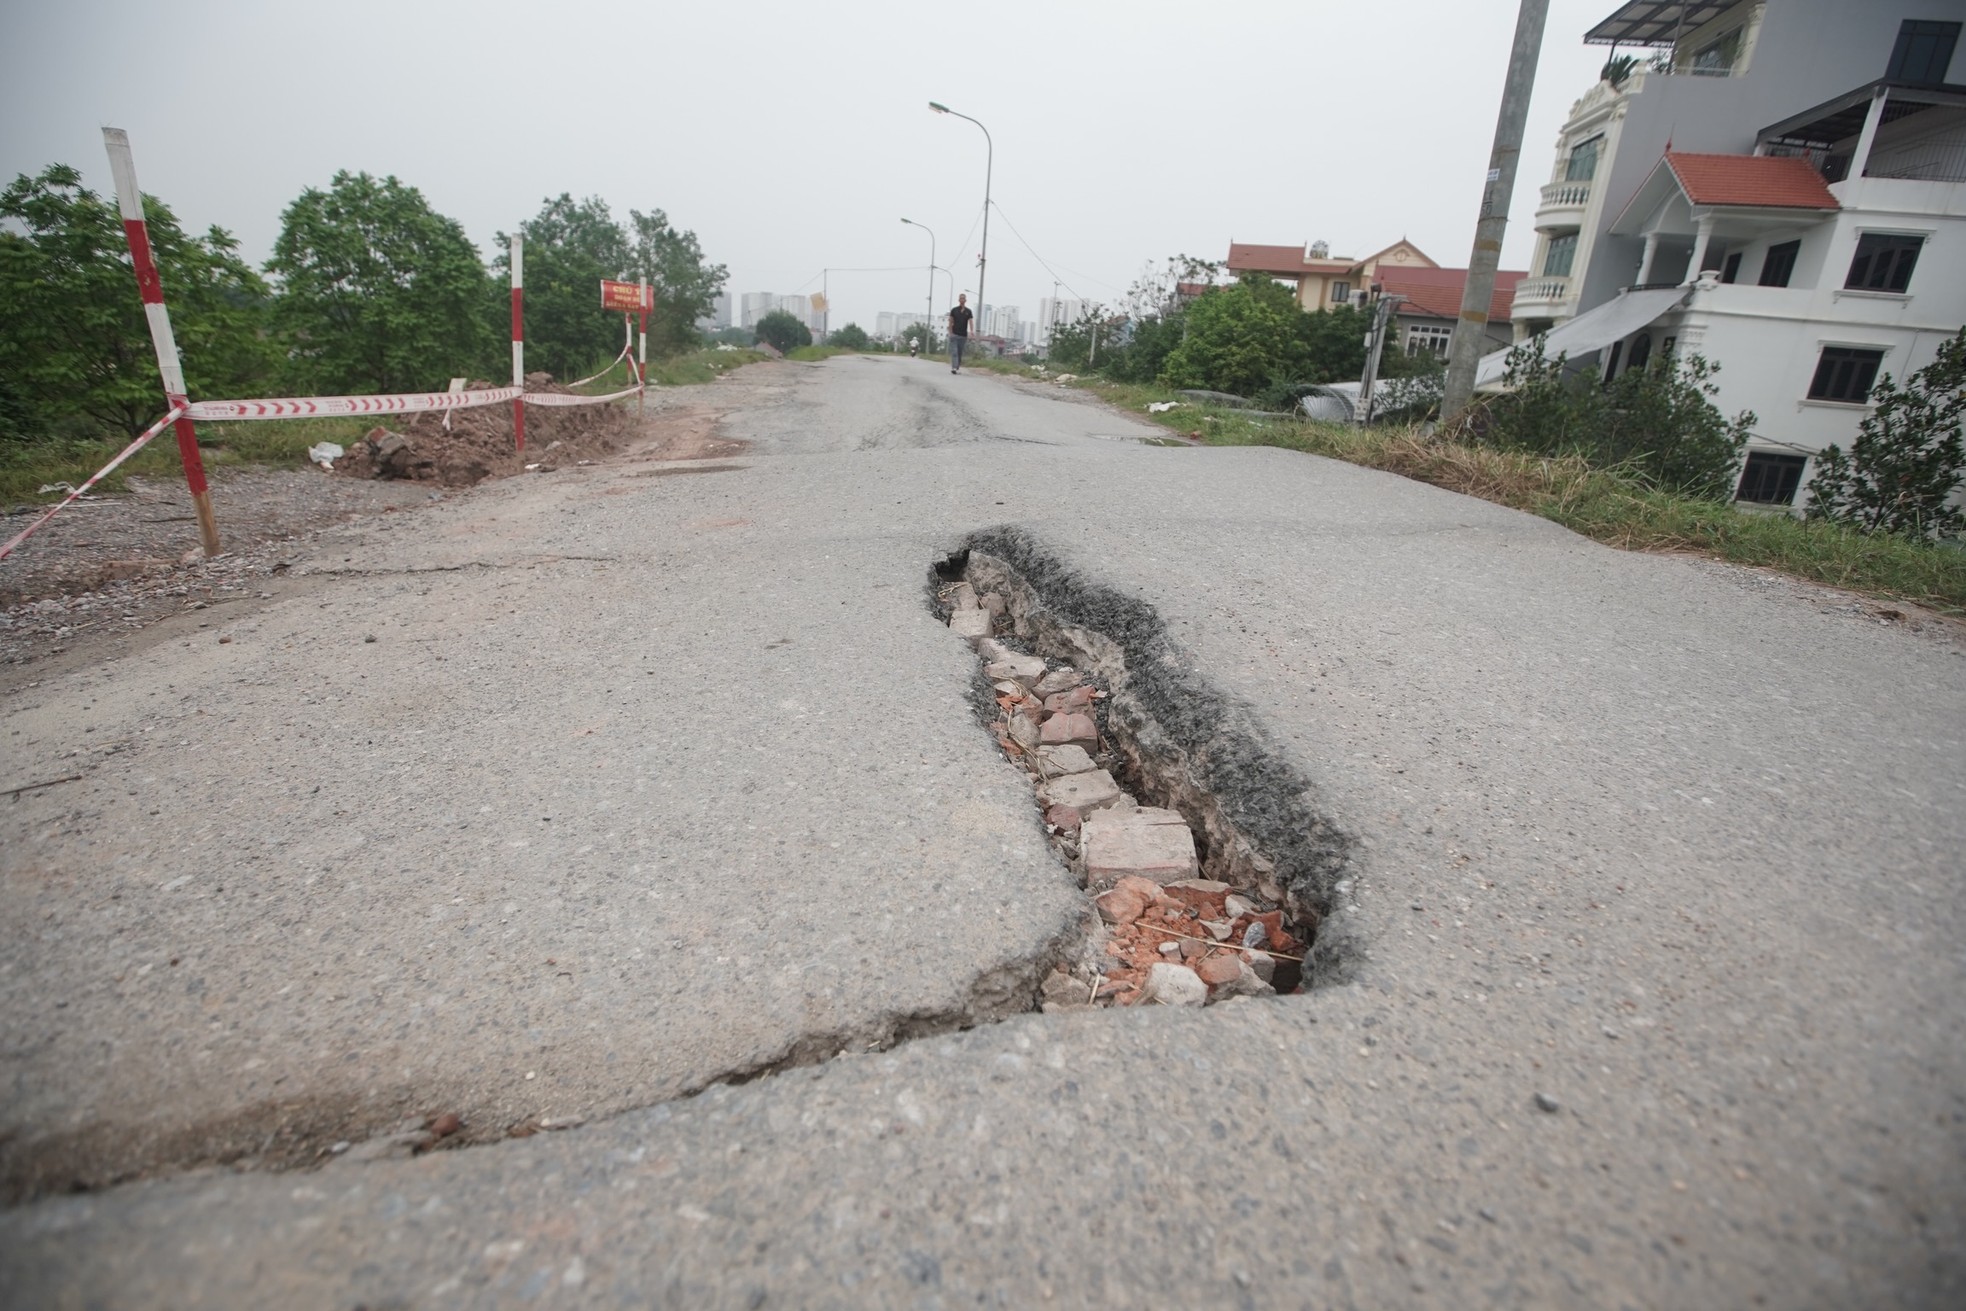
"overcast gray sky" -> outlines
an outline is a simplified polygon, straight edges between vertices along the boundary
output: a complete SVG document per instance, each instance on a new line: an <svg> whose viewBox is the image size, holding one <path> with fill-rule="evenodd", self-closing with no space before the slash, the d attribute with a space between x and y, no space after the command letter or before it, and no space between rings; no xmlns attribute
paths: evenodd
<svg viewBox="0 0 1966 1311"><path fill-rule="evenodd" d="M267 257L285 204L342 168L398 175L485 247L560 191L604 196L617 213L660 206L729 269L731 292L818 290L821 270L907 266L907 273L832 273L833 325L924 306L928 238L899 224L904 214L934 229L938 259L973 293L985 165L984 136L971 124L927 111L932 98L985 122L996 142L988 297L1033 319L1057 272L1069 294L1114 300L1145 263L1181 251L1220 260L1230 241L1329 241L1335 254L1366 254L1406 235L1444 265L1465 265L1517 7L1516 0L1275 0L910 3L658 3L377 0L8 3L0 97L0 168L7 178L58 161L78 166L94 189L109 191L100 126L129 130L141 181L192 227L226 226L256 262ZM1503 265L1523 268L1533 243L1530 220L1558 124L1606 56L1580 38L1617 0L1553 0Z"/></svg>

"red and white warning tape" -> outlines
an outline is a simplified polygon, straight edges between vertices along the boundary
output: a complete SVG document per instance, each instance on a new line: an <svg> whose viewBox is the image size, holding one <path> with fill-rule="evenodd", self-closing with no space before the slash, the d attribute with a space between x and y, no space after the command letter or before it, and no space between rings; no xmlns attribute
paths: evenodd
<svg viewBox="0 0 1966 1311"><path fill-rule="evenodd" d="M523 394L521 387L509 387L455 392L191 402L184 412L194 420L223 421L371 415L449 410L482 406L511 400Z"/></svg>
<svg viewBox="0 0 1966 1311"><path fill-rule="evenodd" d="M638 385L619 391L602 395L578 395L562 393L543 393L527 392L524 397L526 404L553 407L577 406L609 402L638 394L643 388Z"/></svg>
<svg viewBox="0 0 1966 1311"><path fill-rule="evenodd" d="M5 559L58 513L89 490L180 418L210 421L226 421L376 415L464 409L523 399L525 403L557 408L606 403L638 394L644 389L639 385L601 396L527 392L518 386L464 391L380 395L193 402L176 407L124 448L115 458L0 548L0 559Z"/></svg>
<svg viewBox="0 0 1966 1311"><path fill-rule="evenodd" d="M575 387L592 382L608 374L617 365L629 356L633 345L632 329L630 330L629 337L622 350L608 365L593 375L564 384L569 387ZM634 371L631 364L630 373Z"/></svg>
<svg viewBox="0 0 1966 1311"><path fill-rule="evenodd" d="M175 408L135 439L107 464L61 501L53 506L21 532L0 547L0 559L4 559L49 521L61 510L81 496L186 413L185 408Z"/></svg>

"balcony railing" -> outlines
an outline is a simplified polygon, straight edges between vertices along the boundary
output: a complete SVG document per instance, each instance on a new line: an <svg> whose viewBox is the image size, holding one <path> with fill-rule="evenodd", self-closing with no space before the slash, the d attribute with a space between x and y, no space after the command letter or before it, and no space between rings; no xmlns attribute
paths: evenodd
<svg viewBox="0 0 1966 1311"><path fill-rule="evenodd" d="M1950 182L1966 181L1966 134L1957 130L1920 140L1877 147L1872 152L1864 170L1865 177Z"/></svg>
<svg viewBox="0 0 1966 1311"><path fill-rule="evenodd" d="M1514 305L1519 308L1526 302L1545 304L1560 302L1569 296L1571 279L1566 277L1542 277L1525 279L1517 285L1514 297Z"/></svg>
<svg viewBox="0 0 1966 1311"><path fill-rule="evenodd" d="M1581 208L1588 203L1592 183L1588 181L1564 181L1546 185L1541 188L1539 211L1554 208Z"/></svg>

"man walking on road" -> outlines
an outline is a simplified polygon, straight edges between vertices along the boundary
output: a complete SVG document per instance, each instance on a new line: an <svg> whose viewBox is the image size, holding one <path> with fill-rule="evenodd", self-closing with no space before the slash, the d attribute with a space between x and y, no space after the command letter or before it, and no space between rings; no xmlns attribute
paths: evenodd
<svg viewBox="0 0 1966 1311"><path fill-rule="evenodd" d="M958 295L958 304L948 313L947 326L949 341L949 351L952 373L959 373L966 348L969 329L973 316L972 311L966 306L966 293Z"/></svg>

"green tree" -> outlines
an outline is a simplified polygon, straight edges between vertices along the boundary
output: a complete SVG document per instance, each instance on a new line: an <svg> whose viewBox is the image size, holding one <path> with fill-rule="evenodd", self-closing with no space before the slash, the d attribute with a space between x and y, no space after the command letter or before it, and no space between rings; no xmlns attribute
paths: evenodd
<svg viewBox="0 0 1966 1311"><path fill-rule="evenodd" d="M868 334L855 323L849 323L842 328L831 333L826 341L828 345L850 350L863 350L867 348L871 340Z"/></svg>
<svg viewBox="0 0 1966 1311"><path fill-rule="evenodd" d="M1956 536L1966 529L1966 515L1950 502L1966 473L1966 443L1962 443L1962 417L1966 415L1966 327L1941 345L1934 362L1913 373L1902 388L1888 374L1880 377L1869 395L1874 407L1859 423L1859 434L1847 455L1837 444L1827 447L1817 458L1817 470L1809 484L1808 518L1844 523L1867 534L1888 533L1911 537Z"/></svg>
<svg viewBox="0 0 1966 1311"><path fill-rule="evenodd" d="M80 435L108 431L134 435L162 415L163 393L120 217L115 207L82 187L78 170L54 164L35 177L20 175L0 196L0 280L0 438L17 442L51 436L50 428ZM259 395L272 370L276 352L264 332L266 286L237 252L237 241L215 226L202 237L188 236L165 204L146 194L143 208L188 387L193 396L214 399Z"/></svg>
<svg viewBox="0 0 1966 1311"><path fill-rule="evenodd" d="M754 330L756 340L769 344L782 352L788 352L799 347L812 344L812 335L807 325L786 311L776 310L759 318Z"/></svg>
<svg viewBox="0 0 1966 1311"><path fill-rule="evenodd" d="M1291 290L1263 275L1247 275L1234 285L1204 295L1186 309L1186 337L1166 358L1162 376L1172 387L1216 390L1247 396L1277 380L1301 378L1310 362L1303 319L1309 317L1297 305Z"/></svg>
<svg viewBox="0 0 1966 1311"><path fill-rule="evenodd" d="M920 351L927 354L932 348L929 326L921 323L912 323L899 334L899 342L904 350L910 342L918 343Z"/></svg>
<svg viewBox="0 0 1966 1311"><path fill-rule="evenodd" d="M1110 343L1110 333L1104 326L1112 317L1105 307L1095 303L1084 308L1075 322L1054 324L1049 332L1045 348L1046 359L1052 368L1058 370L1089 370L1094 331L1099 330Z"/></svg>
<svg viewBox="0 0 1966 1311"><path fill-rule="evenodd" d="M577 202L567 193L546 201L538 215L522 224L527 367L543 369L560 377L575 377L617 354L622 338L619 320L600 307L600 280L621 278L634 267L635 251L628 234L615 222L605 201L593 196ZM509 282L509 238L501 232L494 267Z"/></svg>
<svg viewBox="0 0 1966 1311"><path fill-rule="evenodd" d="M395 179L340 171L325 191L309 187L283 213L281 230L267 268L279 280L274 319L291 341L290 371L298 388L328 392L395 392L439 388L448 377L486 370L495 359L501 319L488 312L490 280L479 253L458 222L433 211L420 191Z"/></svg>
<svg viewBox="0 0 1966 1311"><path fill-rule="evenodd" d="M713 302L726 283L727 271L723 265L706 264L695 233L674 228L661 209L646 214L630 210L631 278L647 278L654 290L654 306L649 325L651 354L668 355L696 346L700 336L694 324L710 312Z"/></svg>

